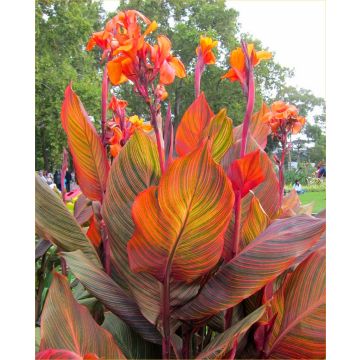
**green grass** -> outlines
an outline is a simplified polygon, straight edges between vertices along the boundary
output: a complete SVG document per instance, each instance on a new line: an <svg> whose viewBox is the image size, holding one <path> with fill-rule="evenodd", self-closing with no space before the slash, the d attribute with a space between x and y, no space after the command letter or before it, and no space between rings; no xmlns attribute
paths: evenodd
<svg viewBox="0 0 360 360"><path fill-rule="evenodd" d="M326 192L324 191L318 191L316 192L306 192L303 194L299 195L302 204L304 204L304 205L309 203L314 202L313 213L317 213L321 211L326 208Z"/></svg>

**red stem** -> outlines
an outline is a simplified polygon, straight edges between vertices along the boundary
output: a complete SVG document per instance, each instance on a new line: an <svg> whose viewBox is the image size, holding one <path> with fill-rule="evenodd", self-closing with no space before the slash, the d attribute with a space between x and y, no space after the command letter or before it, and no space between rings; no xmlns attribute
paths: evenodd
<svg viewBox="0 0 360 360"><path fill-rule="evenodd" d="M235 195L235 202L234 207L235 215L234 213L235 219L234 229L233 236L233 256L231 257L235 257L238 254L239 250L240 237L241 233L241 196L240 192L236 192Z"/></svg>
<svg viewBox="0 0 360 360"><path fill-rule="evenodd" d="M170 324L169 320L170 314L170 271L171 267L168 267L166 271L165 276L163 283L162 290L162 315L163 329L164 335L162 341L162 359L170 359Z"/></svg>
<svg viewBox="0 0 360 360"><path fill-rule="evenodd" d="M155 132L156 138L157 146L161 171L162 175L165 171L164 154L161 141L161 135L158 127L157 120L157 113L153 105L149 104L151 116L151 124L153 127Z"/></svg>
<svg viewBox="0 0 360 360"><path fill-rule="evenodd" d="M102 142L104 142L105 136L105 130L107 114L107 108L108 88L108 81L107 66L105 65L103 74L102 87L102 96L101 100L102 112L101 122L102 138Z"/></svg>
<svg viewBox="0 0 360 360"><path fill-rule="evenodd" d="M101 233L103 245L103 249L104 253L103 252L104 258L104 263L105 271L109 276L110 274L110 247L108 235L106 228L106 226L104 220L101 220Z"/></svg>
<svg viewBox="0 0 360 360"><path fill-rule="evenodd" d="M204 69L204 67L201 52L198 57L197 62L195 68L194 79L195 95L195 99L199 97L200 96L201 82L201 76Z"/></svg>
<svg viewBox="0 0 360 360"><path fill-rule="evenodd" d="M284 142L284 139L282 142L282 153L280 162L279 167L279 207L281 208L283 198L284 190L284 184L285 186L284 179L284 165L286 153L286 137Z"/></svg>
<svg viewBox="0 0 360 360"><path fill-rule="evenodd" d="M246 149L247 142L247 138L249 129L250 122L254 107L255 93L254 78L252 65L249 68L249 76L248 95L246 111L243 122L242 135L241 147L240 154L240 158L244 157Z"/></svg>

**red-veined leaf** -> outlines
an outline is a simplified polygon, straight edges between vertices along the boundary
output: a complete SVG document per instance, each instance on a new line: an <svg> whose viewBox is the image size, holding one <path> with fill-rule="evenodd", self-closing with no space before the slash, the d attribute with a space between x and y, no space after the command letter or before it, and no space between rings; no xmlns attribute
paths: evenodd
<svg viewBox="0 0 360 360"><path fill-rule="evenodd" d="M82 191L89 199L94 200L101 201L106 188L106 183L109 169L109 165L105 150L98 135L85 110L80 100L69 85L65 91L65 96L61 112L62 125L67 135L69 148L73 157L77 179Z"/></svg>
<svg viewBox="0 0 360 360"><path fill-rule="evenodd" d="M323 249L314 253L298 266L293 274L291 274L281 289L276 293L272 302L274 307L273 311L277 311L281 315L276 318L272 333L271 333L266 351L267 355L271 358L278 358L282 359L286 358L319 359L325 358L325 300L326 296L325 287L325 250Z"/></svg>
<svg viewBox="0 0 360 360"><path fill-rule="evenodd" d="M235 340L239 341L246 333L253 324L260 320L263 315L265 311L265 304L259 308L231 327L224 332L216 336L205 348L201 353L197 355L196 359L221 359L226 353L230 351L233 345Z"/></svg>
<svg viewBox="0 0 360 360"><path fill-rule="evenodd" d="M82 193L76 201L74 207L74 216L79 224L82 225L88 222L93 214L93 210L91 204L91 200L90 200L83 194Z"/></svg>
<svg viewBox="0 0 360 360"><path fill-rule="evenodd" d="M226 109L223 109L210 120L210 123L204 131L202 135L202 139L208 138L212 156L215 162L219 163L222 158L228 150L233 144L233 135L232 120L226 116Z"/></svg>
<svg viewBox="0 0 360 360"><path fill-rule="evenodd" d="M78 251L62 254L71 270L89 292L98 299L110 310L117 315L134 329L138 333L142 335L148 341L156 343L160 343L161 339L160 335L154 327L143 316L133 298L128 296L120 286L115 283L103 270L97 268L86 258L82 252Z"/></svg>
<svg viewBox="0 0 360 360"><path fill-rule="evenodd" d="M118 347L111 334L97 324L85 306L79 304L75 301L68 283L66 277L54 272L52 283L50 287L41 317L41 331L40 352L49 349L66 349L72 351L81 356L90 353L108 359L125 359L124 355Z"/></svg>
<svg viewBox="0 0 360 360"><path fill-rule="evenodd" d="M77 354L72 351L60 349L47 349L36 354L36 360L82 360L85 359L81 356Z"/></svg>
<svg viewBox="0 0 360 360"><path fill-rule="evenodd" d="M221 267L202 289L197 297L173 313L174 316L185 320L206 318L239 303L253 294L278 276L292 265L297 257L301 255L318 241L325 228L325 222L321 219L303 215L285 219L276 220L259 236L232 260Z"/></svg>
<svg viewBox="0 0 360 360"><path fill-rule="evenodd" d="M183 156L198 148L203 138L203 134L205 130L210 123L210 121L214 114L207 103L204 93L202 92L198 98L193 102L185 112L181 120L176 133L175 142L175 148L178 155Z"/></svg>
<svg viewBox="0 0 360 360"><path fill-rule="evenodd" d="M134 224L131 215L131 209L136 196L150 186L159 184L160 170L159 159L156 144L148 135L140 131L136 131L113 162L110 171L106 194L102 208L102 214L106 225L109 238L111 261L111 274L113 279L130 295L134 296L141 309L142 313L154 324L160 312L159 298L160 290L160 283L149 274L134 274L129 267L127 251L127 244L134 231Z"/></svg>
<svg viewBox="0 0 360 360"><path fill-rule="evenodd" d="M267 138L271 131L269 126L264 123L262 119L265 113L269 111L269 109L265 103L263 103L261 109L257 112L253 114L250 122L249 129L251 135L253 139L254 139L261 149L265 149L267 142ZM234 134L235 140L240 140L242 135L242 124L234 128Z"/></svg>
<svg viewBox="0 0 360 360"><path fill-rule="evenodd" d="M159 281L163 281L166 272L171 268L171 275L174 279L190 283L206 273L214 267L220 258L223 246L224 235L232 210L234 198L230 183L221 167L212 160L207 143L187 156L175 160L169 169L162 177L158 187L151 187L137 197L133 206L132 214L136 226L134 234L128 244L129 263L132 270L136 272L146 271L156 277Z"/></svg>
<svg viewBox="0 0 360 360"><path fill-rule="evenodd" d="M37 231L42 233L43 237L55 244L65 251L70 251L81 250L85 253L89 260L93 262L97 267L102 267L100 260L95 249L83 232L81 228L62 201L52 189L36 175L35 182L35 220Z"/></svg>
<svg viewBox="0 0 360 360"><path fill-rule="evenodd" d="M119 346L122 350L125 356L129 359L160 359L162 356L161 350L161 346L146 341L140 336L136 332L117 316L110 312L105 312L105 319L102 325L107 330L113 335Z"/></svg>

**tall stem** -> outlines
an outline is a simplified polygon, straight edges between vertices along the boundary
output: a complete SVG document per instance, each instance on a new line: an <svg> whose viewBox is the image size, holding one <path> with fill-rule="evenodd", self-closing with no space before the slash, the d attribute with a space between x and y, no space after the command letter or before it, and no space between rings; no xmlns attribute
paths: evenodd
<svg viewBox="0 0 360 360"><path fill-rule="evenodd" d="M170 359L170 318L169 320L170 314L170 271L171 267L168 267L166 271L165 277L162 286L162 315L163 329L164 335L162 341L162 355L163 359Z"/></svg>
<svg viewBox="0 0 360 360"><path fill-rule="evenodd" d="M284 141L283 139L282 144L282 153L280 162L279 167L279 207L281 208L283 198L284 190L284 167L286 152L286 140Z"/></svg>
<svg viewBox="0 0 360 360"><path fill-rule="evenodd" d="M199 97L200 96L201 80L201 73L202 73L201 69L200 58L198 58L195 69L194 78L195 95L195 99Z"/></svg>
<svg viewBox="0 0 360 360"><path fill-rule="evenodd" d="M107 114L107 108L108 88L108 79L107 66L105 65L103 74L102 87L102 91L101 106L102 110L101 117L101 122L102 138L102 142L104 142L105 136L105 130Z"/></svg>
<svg viewBox="0 0 360 360"><path fill-rule="evenodd" d="M231 257L235 257L238 254L239 250L239 246L241 234L241 196L240 192L236 192L235 195L234 214L235 220L233 236L233 247L232 252L233 256Z"/></svg>
<svg viewBox="0 0 360 360"><path fill-rule="evenodd" d="M252 65L251 67L250 65L249 70L248 96L246 111L244 118L242 132L242 137L240 154L240 158L242 158L245 154L248 134L250 122L254 107L255 93L254 78Z"/></svg>
<svg viewBox="0 0 360 360"><path fill-rule="evenodd" d="M150 111L151 115L151 124L153 127L155 132L157 145L158 152L161 171L162 175L165 171L164 154L161 139L161 135L159 129L157 121L157 113L153 105L149 104Z"/></svg>

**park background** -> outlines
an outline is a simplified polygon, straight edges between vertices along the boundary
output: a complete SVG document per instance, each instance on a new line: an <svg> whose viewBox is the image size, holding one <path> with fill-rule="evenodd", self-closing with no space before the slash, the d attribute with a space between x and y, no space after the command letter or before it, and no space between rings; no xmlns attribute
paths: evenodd
<svg viewBox="0 0 360 360"><path fill-rule="evenodd" d="M33 180L35 140L35 105L34 101L35 67L35 24L33 20L35 16L35 4L26 0L3 4L1 28L3 34L9 34L3 38L3 64L2 103L3 135L2 148L4 173L13 175L2 177L3 200L6 205L4 240L7 245L6 249L11 249L11 244L21 241L21 251L15 251L16 256L8 255L3 263L4 269L10 269L13 276L4 277L4 300L8 303L7 307L13 311L7 311L4 321L6 333L12 336L8 343L9 355L16 348L18 358L24 358L33 352L32 302L33 279L32 271L25 271L33 266L34 191ZM348 171L356 166L356 158L359 126L356 122L357 86L360 78L355 66L359 53L355 38L357 21L355 9L346 1L339 3L329 0L326 2L327 40L327 75L326 96L328 104L327 112L328 158L327 164L332 174L328 180L328 199L327 214L329 220L328 275L332 280L329 285L328 348L329 358L351 358L353 352L351 346L340 346L340 342L355 344L357 316L352 307L342 307L341 302L352 287L357 269L357 214L358 192L351 190ZM290 14L297 26L312 26L304 19L300 18L295 14ZM356 287L350 291L355 298L359 291ZM356 180L357 169L352 172L351 179ZM352 251L346 246L340 246L345 242L350 243ZM345 51L350 52L350 56L345 58ZM310 58L314 55L310 52L306 55ZM25 326L19 326L20 318ZM19 348L19 338L22 344ZM6 191L11 186L12 190Z"/></svg>

